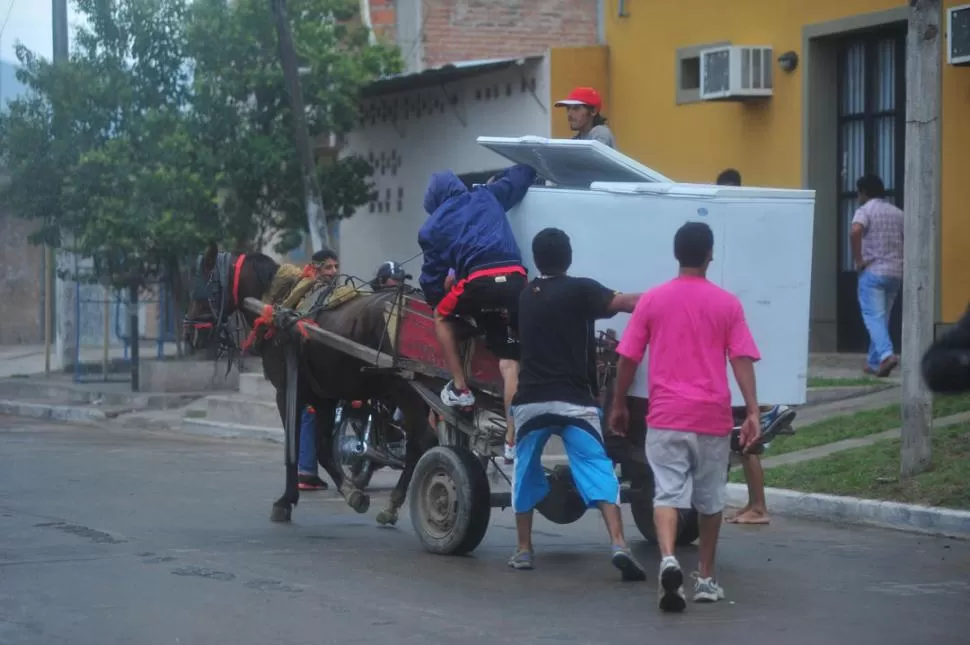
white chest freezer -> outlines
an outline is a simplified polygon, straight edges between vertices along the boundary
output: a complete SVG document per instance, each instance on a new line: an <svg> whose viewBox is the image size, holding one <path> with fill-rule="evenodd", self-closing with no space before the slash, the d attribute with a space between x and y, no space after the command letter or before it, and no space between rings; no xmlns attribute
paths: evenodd
<svg viewBox="0 0 970 645"><path fill-rule="evenodd" d="M535 275L530 246L533 236L545 227L559 227L571 237L573 252L572 275L592 277L608 287L627 292L642 292L677 276L678 265L673 255L673 236L686 221L706 221L715 233L714 259L707 278L738 296L763 359L756 365L759 403L766 404L802 404L806 398L814 209L814 191L677 183L596 141L479 137L477 142L513 162L528 164L555 186L537 186L508 214L528 268ZM620 314L597 325L601 329L612 328L621 334L630 315ZM646 359L629 394L646 397ZM730 379L734 405L743 403L732 374Z"/></svg>

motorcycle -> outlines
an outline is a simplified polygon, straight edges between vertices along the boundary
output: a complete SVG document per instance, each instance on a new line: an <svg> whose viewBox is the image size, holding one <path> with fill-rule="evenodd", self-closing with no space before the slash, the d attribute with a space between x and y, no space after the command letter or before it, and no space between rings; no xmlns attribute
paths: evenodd
<svg viewBox="0 0 970 645"><path fill-rule="evenodd" d="M342 401L338 404L335 416L332 445L334 461L343 471L345 477L352 481L357 488L364 490L369 484L376 471L384 467L403 471L406 451L406 437L401 424L400 412L379 399L372 399L368 401Z"/></svg>

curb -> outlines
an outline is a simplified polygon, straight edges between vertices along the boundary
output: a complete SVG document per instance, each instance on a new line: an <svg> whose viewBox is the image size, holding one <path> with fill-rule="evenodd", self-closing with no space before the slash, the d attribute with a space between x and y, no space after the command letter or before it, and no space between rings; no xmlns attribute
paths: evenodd
<svg viewBox="0 0 970 645"><path fill-rule="evenodd" d="M33 403L9 400L0 400L0 414L58 421L81 423L104 423L108 418L104 411L93 408L81 406L57 405L42 403Z"/></svg>
<svg viewBox="0 0 970 645"><path fill-rule="evenodd" d="M213 421L202 419L185 418L179 427L172 430L201 436L228 439L240 439L268 441L282 444L284 440L284 434L282 429L271 428Z"/></svg>
<svg viewBox="0 0 970 645"><path fill-rule="evenodd" d="M815 494L775 488L765 488L766 500L771 514L807 519L856 524L965 539L970 539L970 511L966 511L822 494ZM746 484L728 483L727 488L729 505L741 507L747 503L748 495Z"/></svg>

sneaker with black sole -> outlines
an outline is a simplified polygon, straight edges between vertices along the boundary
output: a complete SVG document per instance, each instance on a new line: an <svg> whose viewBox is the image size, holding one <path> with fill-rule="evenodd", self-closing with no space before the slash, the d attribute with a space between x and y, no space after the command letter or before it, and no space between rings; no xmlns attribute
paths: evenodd
<svg viewBox="0 0 970 645"><path fill-rule="evenodd" d="M659 579L659 607L661 611L669 613L677 613L684 612L686 608L686 599L683 587L683 573L676 558L672 556L667 556L661 561Z"/></svg>
<svg viewBox="0 0 970 645"><path fill-rule="evenodd" d="M646 573L643 567L633 556L629 548L617 546L613 546L611 561L614 567L618 569L621 573L621 579L624 581L646 581Z"/></svg>

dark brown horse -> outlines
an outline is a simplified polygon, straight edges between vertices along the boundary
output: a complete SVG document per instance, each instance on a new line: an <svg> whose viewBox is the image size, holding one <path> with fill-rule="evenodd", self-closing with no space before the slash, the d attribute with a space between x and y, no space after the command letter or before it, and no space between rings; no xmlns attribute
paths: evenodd
<svg viewBox="0 0 970 645"><path fill-rule="evenodd" d="M379 397L400 408L407 440L405 466L385 508L377 517L379 523L392 525L396 522L418 459L434 440L427 422L428 406L406 381L394 373L361 370L366 365L360 360L321 344L307 340L299 350L297 411L311 404L316 410L316 446L318 462L330 476L350 506L362 514L369 508L369 496L354 486L334 461L331 447L333 421L337 402L341 400L365 400ZM200 269L208 268L208 306L222 320L239 310L251 327L258 317L241 308L246 297L262 299L281 266L265 254L253 253L236 256L225 253L209 258L214 252L211 248L199 261ZM364 293L332 309L322 309L312 316L319 327L375 349L390 347L384 314L385 305L397 297L396 289L373 293ZM262 358L264 374L276 389L278 410L286 427L284 346L278 343L278 335L257 343L256 348ZM297 449L287 451L284 494L273 504L271 520L288 521L299 498L296 455L298 451L299 431L297 423Z"/></svg>

